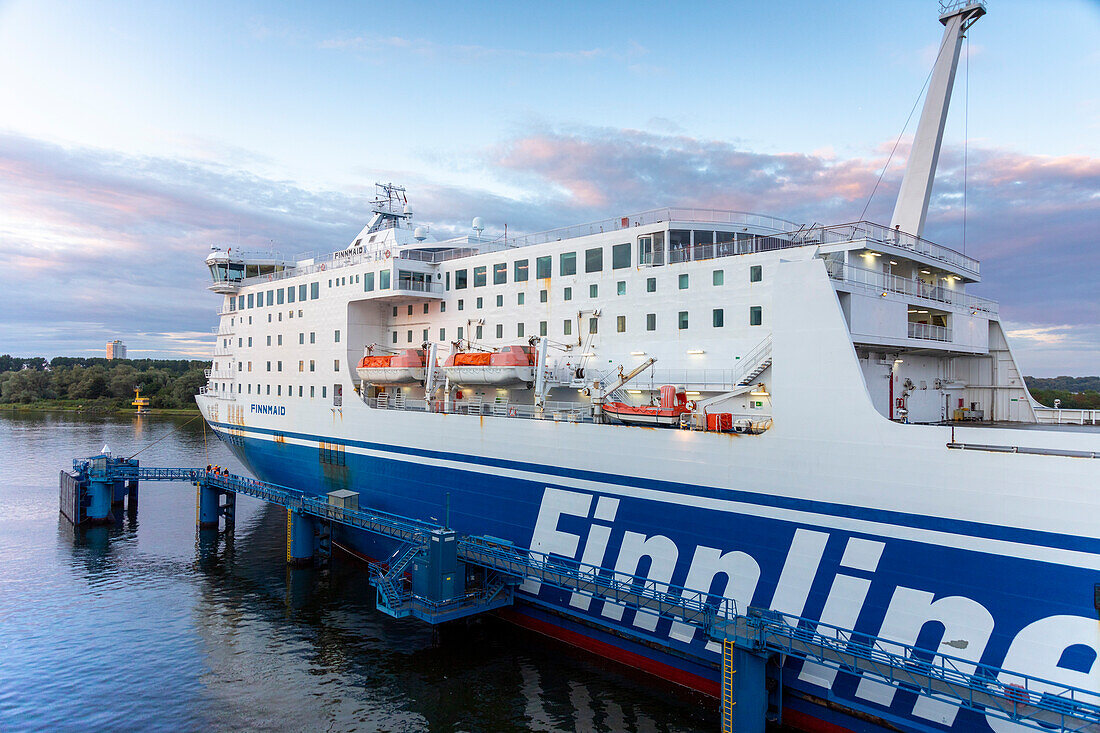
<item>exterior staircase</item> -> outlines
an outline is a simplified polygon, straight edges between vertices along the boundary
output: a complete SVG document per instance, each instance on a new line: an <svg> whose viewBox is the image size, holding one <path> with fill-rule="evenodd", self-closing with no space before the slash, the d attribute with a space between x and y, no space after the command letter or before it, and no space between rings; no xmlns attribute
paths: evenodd
<svg viewBox="0 0 1100 733"><path fill-rule="evenodd" d="M735 375L736 385L741 386L750 386L768 368L772 365L772 336L769 334L747 355L739 363Z"/></svg>

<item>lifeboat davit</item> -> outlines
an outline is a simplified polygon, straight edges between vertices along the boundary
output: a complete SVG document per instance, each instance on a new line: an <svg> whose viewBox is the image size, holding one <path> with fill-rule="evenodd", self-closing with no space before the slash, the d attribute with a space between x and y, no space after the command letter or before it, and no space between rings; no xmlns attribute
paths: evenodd
<svg viewBox="0 0 1100 733"><path fill-rule="evenodd" d="M531 346L508 346L498 352L461 352L452 354L444 363L443 370L451 382L459 385L483 384L500 386L533 383L536 354Z"/></svg>
<svg viewBox="0 0 1100 733"><path fill-rule="evenodd" d="M602 409L604 413L627 425L633 425L655 427L674 427L679 425L681 415L693 412L689 406L685 388L665 385L660 388L660 404L655 406L633 406L620 402L603 403Z"/></svg>
<svg viewBox="0 0 1100 733"><path fill-rule="evenodd" d="M400 355L364 356L357 365L357 373L364 382L376 385L396 385L422 382L425 377L425 351L416 349L406 349Z"/></svg>

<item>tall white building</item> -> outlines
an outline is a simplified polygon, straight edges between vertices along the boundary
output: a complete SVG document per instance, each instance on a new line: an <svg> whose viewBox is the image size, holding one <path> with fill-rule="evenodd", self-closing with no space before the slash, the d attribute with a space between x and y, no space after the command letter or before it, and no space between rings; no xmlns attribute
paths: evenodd
<svg viewBox="0 0 1100 733"><path fill-rule="evenodd" d="M106 360L125 359L127 358L126 346L122 341L115 339L117 340L106 342Z"/></svg>

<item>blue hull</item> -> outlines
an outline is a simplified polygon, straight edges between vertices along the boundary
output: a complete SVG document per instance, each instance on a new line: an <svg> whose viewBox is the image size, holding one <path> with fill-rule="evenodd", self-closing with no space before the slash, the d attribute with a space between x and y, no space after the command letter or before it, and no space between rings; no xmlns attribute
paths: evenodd
<svg viewBox="0 0 1100 733"><path fill-rule="evenodd" d="M262 430L245 429L246 437L231 437L226 442L258 478L319 494L345 488L359 492L362 505L405 516L443 522L464 534L493 535L529 548L542 539L567 545L574 538L575 558L589 545L595 527L610 527L597 565L613 567L624 546L657 537L676 557L671 583L685 586L694 558L705 550L745 553L741 568L759 567L751 604L767 607L788 591L781 580L789 567L797 567L805 547L822 547L809 574L800 615L818 619L844 605L836 588L861 589L862 597L848 611L855 631L879 636L892 600L900 590L931 603L953 596L989 613L988 639L978 630L960 642L946 605L942 622L934 618L921 625L915 645L957 654L978 643L981 662L1001 667L1017 634L1034 621L1058 615L1094 618L1094 572L1062 565L962 549L950 541L942 545L894 539L886 532L861 534L767 518L763 509L789 504L813 512L943 532L947 538L983 537L1071 550L1097 551L1092 540L982 524L892 513L695 486L675 485L570 469L368 443L360 445L388 453L389 458L342 452L340 464L323 462L317 448L270 440ZM654 623L594 600L586 609L560 590L526 588L516 609L503 614L514 621L712 695L717 694L720 656L700 633L686 640L665 620ZM858 690L860 679L843 673L823 682L820 674L789 661L783 672L784 708L799 727L836 726L851 730L877 730L886 724L906 730L991 730L985 718L973 712L922 708L915 694L900 689L877 697ZM600 492L592 484L680 494L685 502L655 501L618 492L613 513L601 515ZM385 558L392 550L373 536L351 532L335 538L357 554ZM1057 665L1088 674L1094 660L1086 643L1068 647ZM551 494L558 499L580 502L585 513L557 512L550 531L537 530ZM870 568L848 561L849 539L881 545L881 555ZM760 508L739 513L706 509L706 500L731 496ZM542 481L486 473L486 466L538 473ZM715 574L709 591L722 596L734 579ZM656 557L644 554L637 574L649 574ZM872 710L873 719L845 712L849 704ZM632 641L613 633L616 627L630 630Z"/></svg>

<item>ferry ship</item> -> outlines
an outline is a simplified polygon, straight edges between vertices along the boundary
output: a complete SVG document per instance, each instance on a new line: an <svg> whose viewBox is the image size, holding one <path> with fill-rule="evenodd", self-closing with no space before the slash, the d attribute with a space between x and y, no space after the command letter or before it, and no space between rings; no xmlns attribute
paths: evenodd
<svg viewBox="0 0 1100 733"><path fill-rule="evenodd" d="M1069 414L1046 409L1030 397L1002 327L997 303L972 292L982 279L979 261L921 237L963 33L986 11L979 1L943 7L943 41L891 224L807 225L763 214L669 207L531 235L490 237L479 218L468 235L439 240L414 219L404 188L382 184L368 225L331 255L302 259L217 249L207 258L215 292L223 296L209 381L196 398L207 422L257 477L321 495L344 488L358 493L360 504L667 584L782 612L1090 690L1100 690L1100 434L1053 425ZM710 695L719 691L719 646L688 626L528 582L519 589L509 620ZM791 661L782 672L783 722L808 730L1013 730L1019 726L908 692L906 688ZM376 537L348 532L334 541L364 558L387 558L392 550Z"/></svg>

